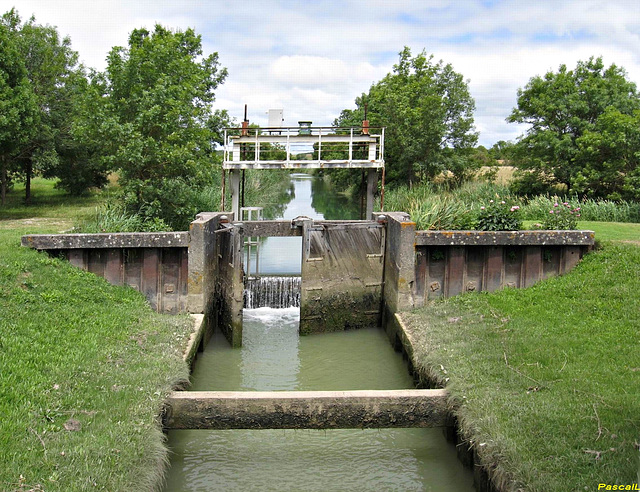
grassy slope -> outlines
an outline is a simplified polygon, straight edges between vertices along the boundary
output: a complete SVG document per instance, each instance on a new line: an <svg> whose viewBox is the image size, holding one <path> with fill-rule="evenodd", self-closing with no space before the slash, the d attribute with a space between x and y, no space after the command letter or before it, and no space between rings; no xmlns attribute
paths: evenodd
<svg viewBox="0 0 640 492"><path fill-rule="evenodd" d="M33 227L10 229L4 225L0 234L0 398L0 490L148 490L160 474L166 453L156 417L166 394L174 384L188 375L180 354L191 325L188 317L163 317L151 311L141 294L131 289L111 286L102 279L35 251L20 247L19 239L22 233L44 231Z"/></svg>
<svg viewBox="0 0 640 492"><path fill-rule="evenodd" d="M631 483L639 480L640 396L640 248L632 245L606 243L603 249L589 255L569 274L540 283L529 289L467 295L436 303L424 309L403 315L418 339L416 355L433 377L446 384L456 401L464 402L459 412L462 427L478 448L485 461L495 467L496 474L512 489L522 486L529 491L596 490L599 483Z"/></svg>

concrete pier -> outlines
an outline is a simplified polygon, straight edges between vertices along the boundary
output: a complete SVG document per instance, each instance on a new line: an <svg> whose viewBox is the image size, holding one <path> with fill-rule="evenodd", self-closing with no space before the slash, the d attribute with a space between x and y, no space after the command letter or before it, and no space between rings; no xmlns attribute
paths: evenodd
<svg viewBox="0 0 640 492"><path fill-rule="evenodd" d="M230 392L174 392L167 398L164 421L166 429L268 429L272 428L293 429L370 428L442 427L447 425L447 391L442 389L424 390L409 389L401 390L323 391Z"/></svg>

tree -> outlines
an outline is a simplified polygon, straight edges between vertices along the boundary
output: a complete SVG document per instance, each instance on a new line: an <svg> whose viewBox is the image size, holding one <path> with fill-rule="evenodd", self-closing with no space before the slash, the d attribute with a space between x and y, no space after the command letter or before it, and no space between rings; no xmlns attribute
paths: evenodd
<svg viewBox="0 0 640 492"><path fill-rule="evenodd" d="M13 156L31 137L38 118L36 101L19 48L16 37L9 27L5 22L0 22L0 48L1 52L0 61L0 190L1 204L4 205L6 200L6 194L10 181L10 173L13 168Z"/></svg>
<svg viewBox="0 0 640 492"><path fill-rule="evenodd" d="M109 171L108 160L104 155L108 146L103 125L106 119L106 85L101 74L92 72L89 79L81 70L71 74L66 82L63 95L60 99L60 113L66 115L67 120L64 125L60 125L54 140L57 157L42 168L44 177L58 178L56 186L73 195L80 195L93 187L101 188L106 184Z"/></svg>
<svg viewBox="0 0 640 492"><path fill-rule="evenodd" d="M108 86L108 117L103 124L112 146L108 152L111 168L120 170L120 181L125 194L125 204L130 211L147 216L158 216L175 227L186 227L196 212L191 197L208 177L213 166L215 137L220 135L216 128L227 118L222 114L211 110L215 89L226 77L226 69L219 69L217 52L203 58L200 37L190 29L183 32L173 32L157 24L153 32L143 29L132 30L127 48L116 47L109 53L106 74Z"/></svg>
<svg viewBox="0 0 640 492"><path fill-rule="evenodd" d="M11 39L26 73L31 93L30 97L35 105L36 111L34 116L21 121L19 126L28 127L28 132L21 132L25 138L17 142L9 156L10 166L25 180L25 200L28 204L31 199L30 181L34 172L55 168L58 163L60 145L64 145L71 137L68 130L72 122L72 114L70 110L78 96L77 81L84 77L83 69L77 65L78 54L72 50L69 38L61 39L55 27L38 25L33 17L23 24L16 11L13 9L3 15L0 22L4 30ZM77 88L71 89L71 84Z"/></svg>
<svg viewBox="0 0 640 492"><path fill-rule="evenodd" d="M604 149L596 150L593 146L604 142L595 137L624 115L631 116L640 108L640 99L635 84L627 80L625 70L615 65L605 68L601 58L591 58L586 62L579 61L574 71L561 64L557 73L547 72L544 77L534 76L523 89L518 89L518 101L507 121L527 124L531 126L517 143L518 167L530 171L531 175L552 183L565 185L569 192L585 191L597 196L606 196L614 192L612 187L586 187L587 180L594 184L599 178L595 168L590 168L585 176L586 156L603 156Z"/></svg>
<svg viewBox="0 0 640 492"><path fill-rule="evenodd" d="M630 115L622 113L613 107L608 107L597 120L593 130L588 130L576 140L577 150L576 160L580 168L575 177L574 186L575 191L587 195L617 200L621 199L640 200L640 109Z"/></svg>
<svg viewBox="0 0 640 492"><path fill-rule="evenodd" d="M367 118L372 127L386 127L385 140L385 156L388 182L398 181L411 184L417 180L430 179L443 172L450 171L456 180L463 180L467 175L470 163L469 152L477 142L477 134L474 129L473 113L475 105L463 77L454 71L452 66L441 61L436 63L423 51L413 58L409 48L405 47L399 54L399 62L393 67L393 71L371 87L369 92L356 98L356 110L344 110L334 122L335 126L360 126L364 116L364 106L368 106Z"/></svg>

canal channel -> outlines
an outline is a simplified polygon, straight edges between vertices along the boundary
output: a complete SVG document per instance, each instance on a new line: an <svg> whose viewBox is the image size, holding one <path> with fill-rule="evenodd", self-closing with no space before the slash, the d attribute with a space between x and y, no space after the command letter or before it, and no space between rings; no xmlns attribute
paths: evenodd
<svg viewBox="0 0 640 492"><path fill-rule="evenodd" d="M168 435L171 462L165 490L170 491L271 491L378 491L382 490L473 491L473 474L458 462L454 447L444 439L442 429L349 429L345 430L171 430ZM215 333L209 344L199 356L192 375L192 390L244 391L398 389L413 388L413 380L402 357L394 351L383 330L378 327L303 337L298 335L299 307L244 309L243 344L242 349L231 349L221 333ZM292 174L292 197L281 218L291 219L302 215L318 219L358 219L359 205L349 203L344 197L331 194L316 177ZM251 256L252 272L262 275L299 275L301 258L301 238L267 238L261 242L259 258ZM333 207L325 218L321 211L328 212L327 202Z"/></svg>

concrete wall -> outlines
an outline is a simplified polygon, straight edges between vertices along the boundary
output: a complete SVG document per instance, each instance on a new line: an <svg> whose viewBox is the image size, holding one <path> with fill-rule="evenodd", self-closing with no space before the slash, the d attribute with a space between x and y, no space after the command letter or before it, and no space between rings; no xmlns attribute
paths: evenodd
<svg viewBox="0 0 640 492"><path fill-rule="evenodd" d="M231 224L226 224L216 234L216 239L213 257L211 261L216 265L213 296L211 298L211 305L207 312L207 317L215 322L215 329L219 329L226 337L232 347L240 347L242 343L242 320L244 281L243 258L242 252L243 244L243 237L239 227Z"/></svg>
<svg viewBox="0 0 640 492"><path fill-rule="evenodd" d="M71 264L100 276L115 285L127 285L143 293L153 308L160 312L175 314L187 310L188 244L188 234L184 232L166 233L71 234L49 235L31 235L22 237L22 245L45 251L52 255L66 258Z"/></svg>
<svg viewBox="0 0 640 492"><path fill-rule="evenodd" d="M166 400L163 418L164 427L168 429L271 429L385 428L430 427L445 427L449 422L446 390L440 389L426 390L406 389L402 390L309 391L228 392L188 391L173 392Z"/></svg>

